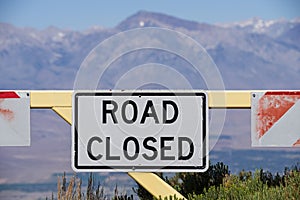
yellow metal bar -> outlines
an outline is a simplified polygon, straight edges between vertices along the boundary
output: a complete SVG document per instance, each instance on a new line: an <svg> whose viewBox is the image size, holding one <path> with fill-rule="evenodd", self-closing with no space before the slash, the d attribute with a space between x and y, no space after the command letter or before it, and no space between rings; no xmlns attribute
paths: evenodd
<svg viewBox="0 0 300 200"><path fill-rule="evenodd" d="M73 91L31 91L31 108L48 108L53 110L59 115L66 121L70 124L72 124L72 95ZM251 91L207 91L208 95L208 102L210 108L251 108ZM162 197L162 198L177 195L175 196L181 199L185 198L173 188L162 180L156 175L152 173L142 173L132 172L128 174L147 190L153 195L157 198Z"/></svg>
<svg viewBox="0 0 300 200"><path fill-rule="evenodd" d="M227 90L225 91L207 91L208 95L209 108L251 108L251 92L253 91L247 90ZM72 107L72 95L73 91L68 91L64 90L60 91L31 91L31 108L41 108L64 107Z"/></svg>
<svg viewBox="0 0 300 200"><path fill-rule="evenodd" d="M43 108L62 107L72 107L72 95L73 91L61 90L60 92L59 90L55 91L49 91L46 90L42 91L31 91L30 94L31 108Z"/></svg>
<svg viewBox="0 0 300 200"><path fill-rule="evenodd" d="M208 103L210 108L250 108L251 106L251 92L253 91L247 90L243 90L245 91L239 90L228 90L226 91L207 91L208 97Z"/></svg>

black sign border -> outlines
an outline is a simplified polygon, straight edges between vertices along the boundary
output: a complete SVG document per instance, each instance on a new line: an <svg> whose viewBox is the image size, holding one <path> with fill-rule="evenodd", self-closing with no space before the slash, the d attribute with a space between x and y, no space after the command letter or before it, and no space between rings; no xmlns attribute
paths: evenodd
<svg viewBox="0 0 300 200"><path fill-rule="evenodd" d="M123 171L130 172L130 171L134 172L135 170L142 171L148 171L153 170L170 172L171 170L175 172L176 170L181 171L187 170L188 171L202 171L208 168L208 156L207 152L208 141L207 118L208 107L207 105L207 97L206 93L199 91L186 92L186 91L181 92L177 91L172 92L172 91L168 92L164 91L165 92L134 91L130 92L126 91L122 92L122 91L98 91L94 92L76 92L74 96L75 100L73 101L74 103L73 107L75 114L75 119L73 119L73 123L74 133L73 138L74 136L74 149L72 149L74 152L74 168L81 171L86 170L100 171L109 170ZM203 156L202 161L203 165L199 166L121 166L112 166L114 167L106 166L100 166L78 165L78 133L77 129L78 115L78 100L80 96L199 96L203 98L202 104L203 108L202 119L203 124L202 125L203 129L202 131L203 135L202 136L203 140L202 145Z"/></svg>

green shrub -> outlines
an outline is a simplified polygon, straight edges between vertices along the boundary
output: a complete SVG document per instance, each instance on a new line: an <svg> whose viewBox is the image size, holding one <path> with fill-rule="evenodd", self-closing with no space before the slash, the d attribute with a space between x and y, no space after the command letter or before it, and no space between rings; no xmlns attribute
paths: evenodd
<svg viewBox="0 0 300 200"><path fill-rule="evenodd" d="M256 171L253 177L246 175L247 179L243 179L244 176L231 175L224 178L223 184L218 187L214 186L204 191L204 193L199 195L194 194L190 194L187 199L196 200L224 200L222 199L239 200L241 199L246 200L276 200L289 199L296 200L300 199L300 171L291 171L286 175L284 176L284 180L285 184L281 184L278 186L272 186L272 185L262 181L261 177L261 171Z"/></svg>
<svg viewBox="0 0 300 200"><path fill-rule="evenodd" d="M201 194L205 191L204 190L209 188L210 187L216 186L217 187L221 185L223 181L223 178L229 175L229 173L228 166L223 164L222 162L219 162L215 164L214 165L210 164L209 168L206 172L200 173L188 173L186 172L178 173L173 177L169 179L166 179L167 183L168 183L172 186L180 193L184 196L188 196L190 194Z"/></svg>

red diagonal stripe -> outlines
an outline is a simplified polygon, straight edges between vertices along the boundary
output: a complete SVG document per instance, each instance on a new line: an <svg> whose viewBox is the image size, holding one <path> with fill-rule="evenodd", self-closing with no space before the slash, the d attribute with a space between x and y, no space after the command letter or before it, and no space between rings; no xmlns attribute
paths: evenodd
<svg viewBox="0 0 300 200"><path fill-rule="evenodd" d="M282 91L284 92L279 91L276 91L272 92L266 92L263 97L260 98L258 104L258 108L257 112L258 122L256 128L259 138L263 136L284 114L300 99L300 92L294 92Z"/></svg>
<svg viewBox="0 0 300 200"><path fill-rule="evenodd" d="M290 95L294 96L293 95L299 96L300 94L300 92L298 91L268 91L270 92L266 92L265 95L285 95L292 96Z"/></svg>
<svg viewBox="0 0 300 200"><path fill-rule="evenodd" d="M0 98L20 98L20 97L16 92L10 91L6 91L4 92L0 92Z"/></svg>

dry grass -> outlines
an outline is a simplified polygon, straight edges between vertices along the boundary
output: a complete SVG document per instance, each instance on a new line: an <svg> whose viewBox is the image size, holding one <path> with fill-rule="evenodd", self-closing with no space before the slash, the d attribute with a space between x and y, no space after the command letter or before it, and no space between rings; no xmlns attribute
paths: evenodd
<svg viewBox="0 0 300 200"><path fill-rule="evenodd" d="M100 183L99 183L95 185L95 181L94 180L93 175L91 172L88 180L88 184L86 193L84 194L81 189L82 187L82 180L75 175L75 174L70 178L69 183L67 183L66 176L65 172L62 177L58 177L57 186L57 200L106 200L110 199L104 194L104 189L100 185ZM133 200L133 196L121 195L119 197L117 187L117 185L115 189L115 194L113 198L111 199L116 200ZM51 200L54 200L53 194L52 196Z"/></svg>

